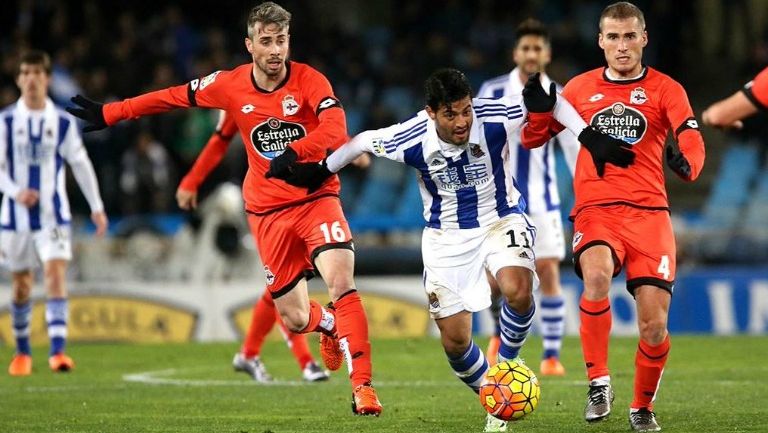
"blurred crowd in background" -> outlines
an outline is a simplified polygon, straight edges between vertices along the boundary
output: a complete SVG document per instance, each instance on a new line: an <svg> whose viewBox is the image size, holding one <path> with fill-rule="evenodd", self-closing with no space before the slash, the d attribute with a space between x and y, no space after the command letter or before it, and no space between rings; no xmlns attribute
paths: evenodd
<svg viewBox="0 0 768 433"><path fill-rule="evenodd" d="M596 42L598 15L609 1L587 0L555 1L453 0L441 1L287 0L278 2L293 13L291 32L292 59L308 63L327 75L346 110L349 134L403 120L423 107L422 82L435 67L454 66L466 72L476 90L482 81L511 70L515 26L525 18L534 17L547 24L552 36L553 61L548 73L559 82L605 63ZM162 1L106 2L94 0L17 0L4 5L0 21L0 107L13 103L18 97L15 81L18 54L28 47L49 51L54 61L51 95L58 104L67 105L69 98L78 92L100 101L114 100L177 84L250 61L244 47L246 16L253 2L176 2ZM684 85L697 113L710 103L734 92L768 63L768 0L706 0L634 1L645 13L650 42L645 53L645 63L670 75ZM173 197L178 181L191 165L216 125L217 113L207 110L181 110L83 136L97 173L106 207L113 220L126 216L180 214ZM722 175L720 164L730 147L747 148L755 165L753 176L746 180L746 196L734 206L747 206L764 170L768 125L763 114L739 132L728 134L705 129L708 157L701 181L687 186L676 180L669 181L671 204L685 227L698 224L707 214L713 192ZM369 170L345 172L344 205L351 215L363 218L372 211L397 213L397 196L388 210L365 186L367 182L391 182L394 189L403 188L406 172L376 161ZM203 198L222 181L241 182L246 169L245 152L237 138L221 166L200 191ZM718 260L718 245L694 251L696 260ZM87 214L86 202L73 190L73 209ZM768 256L767 243L757 247Z"/></svg>

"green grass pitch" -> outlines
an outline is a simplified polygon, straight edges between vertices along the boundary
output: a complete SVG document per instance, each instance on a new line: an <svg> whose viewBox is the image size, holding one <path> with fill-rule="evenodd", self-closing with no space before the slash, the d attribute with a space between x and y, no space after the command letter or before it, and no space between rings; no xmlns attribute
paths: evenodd
<svg viewBox="0 0 768 433"><path fill-rule="evenodd" d="M437 339L373 341L375 383L385 410L380 418L355 417L351 414L349 385L344 370L333 374L331 381L318 384L302 384L299 370L282 342L269 341L262 355L279 384L266 386L253 383L247 376L232 371L230 363L236 344L133 345L71 344L69 352L78 364L74 372L56 375L47 370L46 348L35 348L34 375L22 378L9 377L5 370L12 348L0 347L0 432L253 432L482 432L485 414L476 397L455 378L448 366ZM673 336L671 353L655 408L664 432L768 432L768 337ZM616 395L614 411L608 420L591 426L582 420L586 389L578 339L566 339L563 360L569 374L563 378L541 378L542 402L533 414L511 425L511 432L628 432L627 409L631 396L635 338L613 338L610 363ZM532 338L522 352L531 367L537 372L541 342Z"/></svg>

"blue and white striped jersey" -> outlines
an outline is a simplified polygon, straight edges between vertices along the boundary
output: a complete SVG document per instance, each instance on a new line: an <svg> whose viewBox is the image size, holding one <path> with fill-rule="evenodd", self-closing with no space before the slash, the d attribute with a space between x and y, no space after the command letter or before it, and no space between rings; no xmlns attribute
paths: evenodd
<svg viewBox="0 0 768 433"><path fill-rule="evenodd" d="M0 225L3 230L20 231L32 231L69 224L71 217L68 198L66 193L64 160L73 166L75 176L93 212L104 211L93 169L79 134L77 125L72 115L58 109L49 98L43 110L29 110L22 100L0 112L0 191L3 195L0 211ZM28 208L13 200L21 190L26 188L38 190L39 198L37 204Z"/></svg>
<svg viewBox="0 0 768 433"><path fill-rule="evenodd" d="M543 146L530 150L525 149L520 143L520 133L510 138L509 142L510 166L511 172L518 184L520 192L528 205L526 212L530 214L539 214L559 209L560 199L558 192L555 164L555 144L559 143L562 149L571 174L573 174L580 145L575 135L567 129L563 131ZM520 95L525 84L520 78L519 69L515 68L512 72L486 81L481 87L477 96L481 98L497 98L513 95ZM542 85L547 92L551 81L546 75L542 73ZM558 91L563 90L558 85Z"/></svg>
<svg viewBox="0 0 768 433"><path fill-rule="evenodd" d="M433 228L452 228L464 229L488 226L506 215L523 212L525 207L508 167L508 142L511 137L517 137L527 114L520 95L495 100L485 99L473 99L473 120L468 143L462 147L444 142L438 137L435 125L424 110L402 123L376 130L368 131L357 136L353 141L362 140L361 148L377 156L399 161L417 169L424 209L423 213L427 226Z"/></svg>

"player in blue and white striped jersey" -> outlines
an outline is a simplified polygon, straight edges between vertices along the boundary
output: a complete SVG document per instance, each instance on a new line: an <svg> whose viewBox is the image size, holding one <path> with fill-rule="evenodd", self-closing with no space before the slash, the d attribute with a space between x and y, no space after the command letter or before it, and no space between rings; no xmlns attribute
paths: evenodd
<svg viewBox="0 0 768 433"><path fill-rule="evenodd" d="M512 137L509 142L510 169L518 183L520 191L528 206L526 212L538 229L535 250L536 256L536 270L540 279L541 297L539 301L539 315L544 348L540 369L541 375L562 375L566 372L559 359L563 336L565 307L560 284L559 265L564 258L566 250L560 211L560 200L558 192L555 165L555 146L559 145L563 151L567 165L573 175L580 144L572 132L564 130L544 146L529 150L521 145L519 137ZM509 73L484 82L477 95L482 98L498 98L508 95L520 94L529 76L540 72L543 89L549 89L551 81L544 71L551 59L551 51L549 35L545 27L537 20L529 19L522 22L517 29L513 57L516 67ZM500 341L498 326L486 352L489 359L495 359ZM495 301L490 309L496 318L500 312L500 302Z"/></svg>
<svg viewBox="0 0 768 433"><path fill-rule="evenodd" d="M531 292L536 282L534 246L537 231L525 215L525 202L521 197L509 167L509 140L519 136L527 115L521 94L495 100L471 98L471 88L464 74L454 69L442 69L432 74L426 82L426 108L410 119L392 126L359 134L320 163L294 164L291 175L284 178L288 183L314 190L326 179L366 151L416 168L424 207L425 227L422 240L425 290L428 296L430 313L440 330L442 343L450 364L459 378L473 390L477 390L488 365L483 353L472 340L472 313L490 307L490 287L486 274L488 270L506 299L501 313L502 343L498 355L503 361L516 358L529 330L535 309ZM537 112L552 112L555 118L576 133L591 130L591 138L602 143L619 141L590 129L566 100L556 97L548 107L538 107ZM543 143L525 143L531 146Z"/></svg>
<svg viewBox="0 0 768 433"><path fill-rule="evenodd" d="M45 313L51 343L48 366L55 371L68 371L74 367L74 362L64 353L67 331L67 306L66 273L68 262L71 258L70 225L71 216L66 192L64 160L72 167L74 176L91 208L91 218L97 228L97 234L101 235L106 231L107 221L93 167L81 140L74 117L56 107L47 95L51 69L50 59L45 52L31 51L21 56L16 84L21 89L21 99L0 113L0 191L3 195L0 211L0 247L5 264L12 273L13 301L11 308L14 335L16 340L16 354L9 367L10 375L27 375L31 373L32 365L29 337L32 307L29 299L34 277L33 270L42 262L48 298Z"/></svg>

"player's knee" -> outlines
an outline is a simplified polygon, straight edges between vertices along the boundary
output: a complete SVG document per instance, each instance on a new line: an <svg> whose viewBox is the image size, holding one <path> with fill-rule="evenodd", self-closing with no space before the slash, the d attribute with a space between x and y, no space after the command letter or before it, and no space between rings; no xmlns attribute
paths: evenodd
<svg viewBox="0 0 768 433"><path fill-rule="evenodd" d="M641 319L639 323L639 328L640 338L647 343L651 345L657 345L662 343L667 333L666 320L663 318L654 318L650 319Z"/></svg>
<svg viewBox="0 0 768 433"><path fill-rule="evenodd" d="M303 331L306 327L309 321L309 314L305 312L301 311L294 311L282 312L281 310L281 318L286 327L292 332L297 333Z"/></svg>
<svg viewBox="0 0 768 433"><path fill-rule="evenodd" d="M345 273L337 273L331 275L326 281L330 295L335 302L338 298L351 290L354 290L355 288L352 276Z"/></svg>
<svg viewBox="0 0 768 433"><path fill-rule="evenodd" d="M590 267L582 269L585 293L589 296L598 298L602 298L608 295L613 275L611 270L601 267Z"/></svg>
<svg viewBox="0 0 768 433"><path fill-rule="evenodd" d="M471 343L471 336L465 336L457 333L455 334L444 335L442 339L442 343L446 354L451 357L458 357L465 354Z"/></svg>

